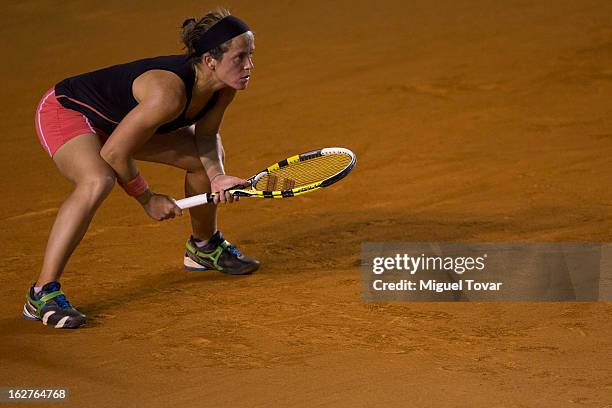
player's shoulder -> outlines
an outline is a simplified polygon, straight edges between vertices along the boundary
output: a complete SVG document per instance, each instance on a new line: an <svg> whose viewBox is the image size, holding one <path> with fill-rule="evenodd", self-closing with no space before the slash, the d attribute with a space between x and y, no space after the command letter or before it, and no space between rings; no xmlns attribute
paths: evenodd
<svg viewBox="0 0 612 408"><path fill-rule="evenodd" d="M176 74L170 71L157 69L153 69L146 72L139 76L134 82L132 86L133 94L138 103L143 104L157 105L163 104L167 110L180 111L185 107L187 97L185 86L183 80Z"/></svg>
<svg viewBox="0 0 612 408"><path fill-rule="evenodd" d="M134 82L133 86L134 90L138 90L147 95L161 95L166 97L170 97L174 96L179 97L186 98L186 89L183 81L176 73L166 70L158 69L154 69L145 72L138 77Z"/></svg>

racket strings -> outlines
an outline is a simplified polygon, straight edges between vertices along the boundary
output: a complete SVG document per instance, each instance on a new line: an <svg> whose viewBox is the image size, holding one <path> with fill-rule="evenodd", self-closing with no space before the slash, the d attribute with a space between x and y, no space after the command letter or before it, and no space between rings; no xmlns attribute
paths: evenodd
<svg viewBox="0 0 612 408"><path fill-rule="evenodd" d="M287 190L322 181L331 177L345 169L352 162L352 156L345 154L331 154L291 164L273 171L269 174L265 175L259 179L254 188L261 191L270 191Z"/></svg>

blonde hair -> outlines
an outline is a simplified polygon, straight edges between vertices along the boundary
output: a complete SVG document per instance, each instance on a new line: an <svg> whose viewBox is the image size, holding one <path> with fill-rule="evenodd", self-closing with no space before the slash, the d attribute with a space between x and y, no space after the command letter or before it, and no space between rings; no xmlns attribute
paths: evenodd
<svg viewBox="0 0 612 408"><path fill-rule="evenodd" d="M200 60L200 56L195 54L195 45L200 36L202 35L219 21L225 17L229 16L230 12L225 8L219 7L214 10L209 12L201 18L197 20L193 18L190 18L184 21L181 29L180 38L186 51L186 54L191 56L190 61L191 63L195 63ZM218 60L222 59L224 53L230 48L231 40L229 40L207 52L214 58Z"/></svg>

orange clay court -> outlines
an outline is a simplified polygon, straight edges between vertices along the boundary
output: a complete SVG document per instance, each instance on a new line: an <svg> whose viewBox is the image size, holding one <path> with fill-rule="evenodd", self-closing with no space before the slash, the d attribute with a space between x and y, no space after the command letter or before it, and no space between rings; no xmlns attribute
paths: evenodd
<svg viewBox="0 0 612 408"><path fill-rule="evenodd" d="M263 264L253 276L231 277L212 271L196 273L182 270L182 250L190 232L188 216L165 222L152 221L118 186L103 204L61 279L71 302L90 317L87 326L78 330L55 330L21 318L25 291L39 272L47 236L58 208L71 189L37 141L33 118L37 102L47 89L67 76L145 57L180 53L178 29L185 18L202 14L220 4L194 1L64 2L31 0L1 5L2 63L1 155L3 204L0 209L2 294L0 387L68 387L70 400L55 407L604 407L612 405L612 307L610 303L365 303L360 300L360 245L369 241L443 242L612 242L612 3L605 1L340 1L252 2L235 0L222 4L249 23L256 35L255 70L248 90L239 94L224 118L222 130L229 174L245 177L284 157L324 146L346 146L358 155L357 167L346 179L326 190L290 200L246 200L220 208L220 227L230 240ZM183 171L155 164L138 163L154 190L183 198Z"/></svg>

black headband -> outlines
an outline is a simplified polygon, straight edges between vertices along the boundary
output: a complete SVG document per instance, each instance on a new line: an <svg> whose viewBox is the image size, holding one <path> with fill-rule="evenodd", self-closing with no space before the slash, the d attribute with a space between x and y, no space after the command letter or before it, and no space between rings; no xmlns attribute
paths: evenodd
<svg viewBox="0 0 612 408"><path fill-rule="evenodd" d="M243 21L236 17L229 15L220 20L215 24L201 36L196 41L194 45L195 51L193 55L200 56L214 48L233 38L238 36L250 30L250 29Z"/></svg>

